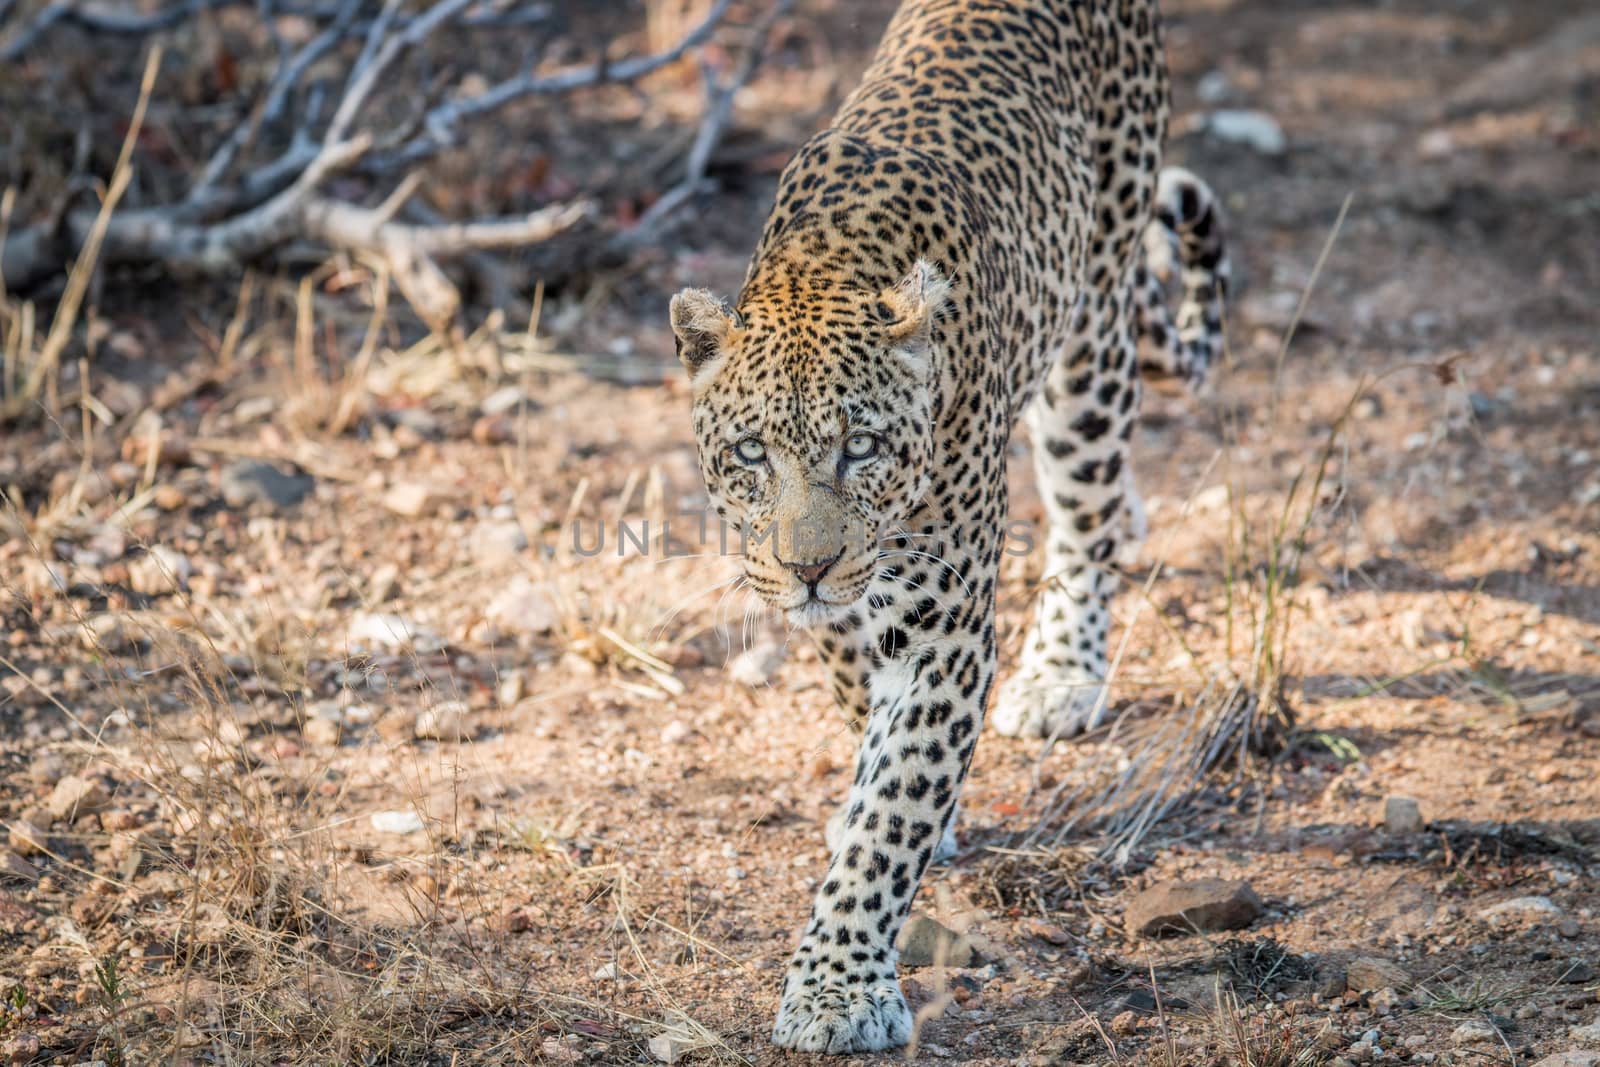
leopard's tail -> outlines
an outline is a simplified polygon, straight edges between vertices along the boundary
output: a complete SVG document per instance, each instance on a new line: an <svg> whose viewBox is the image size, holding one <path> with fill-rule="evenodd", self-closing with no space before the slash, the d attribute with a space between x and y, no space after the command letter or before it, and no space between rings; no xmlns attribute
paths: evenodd
<svg viewBox="0 0 1600 1067"><path fill-rule="evenodd" d="M1134 292L1140 336L1149 343L1142 348L1141 374L1148 379L1179 379L1196 393L1204 387L1209 371L1223 347L1223 314L1230 270L1226 252L1220 206L1206 182L1184 168L1169 165L1159 172L1153 216L1143 235L1143 261L1136 270ZM1175 268L1181 280L1175 316L1168 295Z"/></svg>

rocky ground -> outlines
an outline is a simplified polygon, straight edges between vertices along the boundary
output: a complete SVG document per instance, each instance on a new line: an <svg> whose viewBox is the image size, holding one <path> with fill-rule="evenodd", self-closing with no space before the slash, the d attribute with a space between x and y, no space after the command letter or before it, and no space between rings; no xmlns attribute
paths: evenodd
<svg viewBox="0 0 1600 1067"><path fill-rule="evenodd" d="M725 588L733 566L711 547L665 551L661 522L703 504L663 303L683 283L734 290L773 180L759 166L639 269L548 297L536 336L488 329L451 348L380 337L355 373L372 281L353 266L313 309L334 344L305 366L292 322L251 321L246 344L220 350L232 300L177 320L131 294L106 316L93 390L110 415L5 430L0 566L0 1047L13 1063L794 1063L765 1044L784 962L826 859L820 827L850 781L850 744L809 647ZM1178 117L1171 153L1225 193L1243 285L1229 323L1231 357L1203 402L1153 394L1136 449L1153 532L1118 601L1117 727L1054 749L989 737L963 799L960 856L926 881L905 975L922 1060L1042 1064L1494 1064L1593 1067L1600 1062L1600 280L1600 20L1580 1L1276 5L1262 0L1172 0L1168 8ZM1294 725L1267 754L1218 768L1174 814L1107 859L1102 788L1178 750L1161 726L1214 712L1232 680L1279 678ZM815 33L847 85L890 8L815 11ZM771 97L752 90L746 124L793 117L806 86L820 121L826 87L779 73ZM1000 599L1009 654L1038 568L1038 556L1015 560ZM1020 439L1013 474L1016 517L1040 517ZM292 307L293 281L265 282L269 306Z"/></svg>

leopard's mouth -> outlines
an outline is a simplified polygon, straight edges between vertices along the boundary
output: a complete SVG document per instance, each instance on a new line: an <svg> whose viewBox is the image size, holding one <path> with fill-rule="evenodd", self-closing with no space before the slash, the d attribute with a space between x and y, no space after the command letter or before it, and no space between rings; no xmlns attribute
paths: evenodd
<svg viewBox="0 0 1600 1067"><path fill-rule="evenodd" d="M790 625L811 628L842 620L855 601L845 602L832 601L813 594L798 604L783 608L783 614Z"/></svg>

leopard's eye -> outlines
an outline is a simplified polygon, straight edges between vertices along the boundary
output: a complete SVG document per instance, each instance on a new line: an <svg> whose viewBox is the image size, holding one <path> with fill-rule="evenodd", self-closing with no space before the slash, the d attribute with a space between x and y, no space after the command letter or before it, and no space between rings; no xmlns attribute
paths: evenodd
<svg viewBox="0 0 1600 1067"><path fill-rule="evenodd" d="M843 451L846 457L853 460L861 460L869 458L876 454L879 446L878 438L873 434L865 432L856 432L851 434L846 438Z"/></svg>
<svg viewBox="0 0 1600 1067"><path fill-rule="evenodd" d="M753 437L743 439L735 444L734 450L739 459L748 464L759 464L765 462L767 453L764 444L759 440Z"/></svg>

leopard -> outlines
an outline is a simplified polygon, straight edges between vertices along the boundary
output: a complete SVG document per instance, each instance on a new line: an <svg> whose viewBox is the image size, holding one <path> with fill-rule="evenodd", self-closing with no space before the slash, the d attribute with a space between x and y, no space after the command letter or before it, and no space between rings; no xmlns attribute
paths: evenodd
<svg viewBox="0 0 1600 1067"><path fill-rule="evenodd" d="M1130 464L1131 435L1147 378L1203 389L1221 350L1228 271L1220 204L1192 172L1162 164L1170 91L1156 0L904 0L868 68L827 126L800 146L779 177L774 202L735 300L690 287L671 298L669 321L686 375L697 457L712 510L740 534L740 581L794 629L808 630L857 742L853 782L827 833L830 858L783 978L771 1040L784 1049L842 1054L882 1050L907 1043L914 1024L897 976L897 938L929 866L950 856L958 799L985 719L1002 736L1062 739L1093 728L1107 715L1107 642L1118 563L1146 532ZM1046 520L1043 573L1016 669L996 693L1000 564L1017 539L1008 515L1008 461L1016 425L1026 426Z"/></svg>

